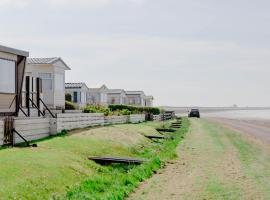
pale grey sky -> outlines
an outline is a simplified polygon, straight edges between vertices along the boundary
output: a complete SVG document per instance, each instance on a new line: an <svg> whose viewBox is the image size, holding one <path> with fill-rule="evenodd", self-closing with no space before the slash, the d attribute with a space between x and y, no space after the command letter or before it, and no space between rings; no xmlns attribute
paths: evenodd
<svg viewBox="0 0 270 200"><path fill-rule="evenodd" d="M44 57L59 56L63 58L72 69L72 71L67 72L67 81L74 82L86 82L90 88L104 84L111 88L122 88L130 90L144 90L147 94L151 94L156 98L155 105L161 105L182 106L187 105L210 106L228 106L235 104L242 106L270 106L270 11L270 0L228 0L224 1L208 0L75 0L0 0L0 43L5 45L30 51L30 57Z"/></svg>

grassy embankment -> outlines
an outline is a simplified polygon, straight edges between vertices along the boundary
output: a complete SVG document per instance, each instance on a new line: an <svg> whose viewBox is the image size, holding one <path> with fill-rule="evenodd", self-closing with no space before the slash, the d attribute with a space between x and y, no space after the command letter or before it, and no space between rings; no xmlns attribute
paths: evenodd
<svg viewBox="0 0 270 200"><path fill-rule="evenodd" d="M122 199L142 181L149 177L163 165L163 161L176 157L175 148L181 138L187 131L188 127L188 120L184 119L182 128L175 133L175 139L162 142L153 142L142 135L159 135L159 133L154 129L162 124L158 122L151 122L138 124L134 125L130 124L109 126L75 131L63 136L52 138L38 142L38 148L22 148L0 149L0 197L6 199L47 199L51 198L60 199ZM102 166L86 159L90 156L101 156L103 155L133 157L144 158L150 161L138 166L131 166L120 165Z"/></svg>

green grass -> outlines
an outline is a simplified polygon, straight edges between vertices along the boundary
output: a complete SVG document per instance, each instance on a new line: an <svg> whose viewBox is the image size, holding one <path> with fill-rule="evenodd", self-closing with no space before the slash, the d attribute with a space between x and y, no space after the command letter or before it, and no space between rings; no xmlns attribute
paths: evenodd
<svg viewBox="0 0 270 200"><path fill-rule="evenodd" d="M78 186L70 190L67 194L67 199L99 199L118 200L122 199L128 195L140 182L148 178L160 168L161 168L166 160L172 159L176 157L176 147L184 135L187 133L189 125L187 119L184 119L183 127L173 134L175 138L172 140L167 140L161 143L159 142L154 142L149 144L143 148L134 148L133 151L137 156L149 159L149 161L139 166L131 166L127 168L122 165L116 165L113 167L100 167L96 170L99 172L99 175L87 180L83 182ZM152 122L147 124L154 127L157 127L161 124L154 122Z"/></svg>
<svg viewBox="0 0 270 200"><path fill-rule="evenodd" d="M234 185L229 185L227 184L225 185L217 181L213 178L207 182L206 188L207 194L207 199L224 200L236 200L240 199L239 190L238 188L233 186Z"/></svg>
<svg viewBox="0 0 270 200"><path fill-rule="evenodd" d="M253 144L249 143L243 139L243 137L234 133L230 131L227 131L226 134L230 140L233 145L234 145L238 152L239 160L240 160L245 171L245 174L250 177L254 179L259 187L261 188L268 200L270 197L270 159L269 154L266 155L262 150Z"/></svg>
<svg viewBox="0 0 270 200"><path fill-rule="evenodd" d="M225 151L228 147L223 143L224 139L229 141L235 149L243 171L244 175L254 181L257 189L261 192L266 199L270 199L270 158L268 153L267 153L255 144L248 141L240 134L225 128L218 124L202 121L203 127L207 130L207 134L211 137L212 141L215 145L213 145L213 149L221 152ZM219 185L217 181L213 181L215 182L210 182L210 190L213 189L213 194L224 194L226 198L222 199L238 199L236 193L237 186L232 187L227 185L223 187L224 191L218 192L217 189L215 193L215 188L219 188ZM218 199L217 197L213 199Z"/></svg>
<svg viewBox="0 0 270 200"><path fill-rule="evenodd" d="M122 199L142 181L149 177L158 169L163 166L163 162L176 156L175 152L175 148L181 138L187 131L188 126L188 122L185 118L183 128L175 133L177 137L173 140L167 140L163 142L152 142L142 136L148 134L159 134L154 128L160 126L160 122L152 122L137 124L136 125L130 124L111 126L91 129L88 130L90 134L75 134L71 136L52 137L44 140L38 141L38 148L5 148L0 150L0 197L4 199L109 199ZM98 155L109 155L114 156L137 157L148 159L150 161L138 166L127 166L121 165L101 166L87 159L90 156L95 156Z"/></svg>

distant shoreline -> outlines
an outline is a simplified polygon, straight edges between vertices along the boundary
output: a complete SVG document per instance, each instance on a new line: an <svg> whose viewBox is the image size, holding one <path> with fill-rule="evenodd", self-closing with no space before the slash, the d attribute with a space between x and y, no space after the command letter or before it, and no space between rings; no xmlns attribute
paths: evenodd
<svg viewBox="0 0 270 200"><path fill-rule="evenodd" d="M191 107L190 106L184 107L176 107L164 106L161 108L164 108L166 110L175 111L176 113L180 113L187 112L192 108L197 108L202 112L213 112L230 111L234 111L257 110L269 110L270 112L270 107L195 107L197 106Z"/></svg>

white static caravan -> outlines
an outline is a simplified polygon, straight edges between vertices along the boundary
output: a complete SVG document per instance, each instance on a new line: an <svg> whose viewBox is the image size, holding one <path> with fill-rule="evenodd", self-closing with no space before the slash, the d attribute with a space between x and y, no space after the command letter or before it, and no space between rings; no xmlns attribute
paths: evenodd
<svg viewBox="0 0 270 200"><path fill-rule="evenodd" d="M29 55L29 53L24 51L19 50L3 46L0 45L0 116L17 116L19 111L19 107L21 99L21 95L23 79L25 67L26 59Z"/></svg>
<svg viewBox="0 0 270 200"><path fill-rule="evenodd" d="M108 103L108 92L109 90L106 85L103 85L99 88L89 88L87 98L87 103L93 105L105 105L105 107Z"/></svg>
<svg viewBox="0 0 270 200"><path fill-rule="evenodd" d="M145 106L150 107L154 106L153 105L153 103L154 97L150 95L148 96L146 96L145 99Z"/></svg>
<svg viewBox="0 0 270 200"><path fill-rule="evenodd" d="M29 76L31 80L32 79L40 78L42 81L42 95L44 103L51 109L55 109L60 110L65 108L65 71L70 69L66 63L62 59L58 57L54 57L52 58L28 58L25 72L25 76ZM35 91L35 81L31 81L30 89L31 88Z"/></svg>
<svg viewBox="0 0 270 200"><path fill-rule="evenodd" d="M76 104L80 107L82 107L86 106L87 102L88 87L87 86L85 83L65 83L65 92L70 94L72 102Z"/></svg>
<svg viewBox="0 0 270 200"><path fill-rule="evenodd" d="M128 99L128 103L129 105L140 106L145 106L145 98L146 96L144 92L142 91L126 91L127 99Z"/></svg>
<svg viewBox="0 0 270 200"><path fill-rule="evenodd" d="M126 92L122 89L109 89L108 94L107 92L108 104L126 104L127 100Z"/></svg>

